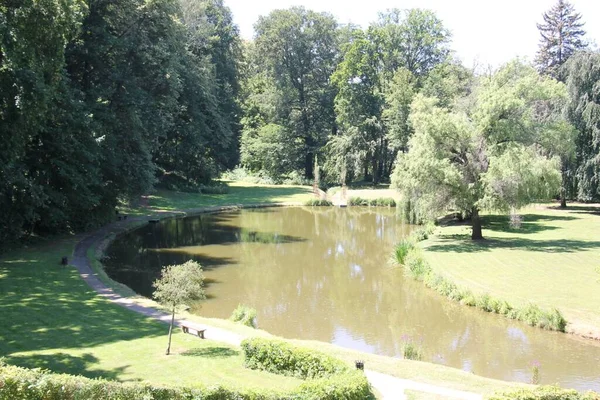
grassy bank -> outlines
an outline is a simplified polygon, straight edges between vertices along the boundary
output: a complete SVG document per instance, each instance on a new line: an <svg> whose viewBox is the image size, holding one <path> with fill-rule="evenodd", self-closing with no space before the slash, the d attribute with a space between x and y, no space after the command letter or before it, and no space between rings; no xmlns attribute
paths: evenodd
<svg viewBox="0 0 600 400"><path fill-rule="evenodd" d="M600 275L599 271L600 245L597 234L600 228L600 208L585 206L571 206L568 210L540 207L522 210L522 223L519 229L510 228L508 216L490 215L484 216L484 241L470 241L470 228L465 225L446 226L439 229L436 235L423 243L425 257L434 272L441 274L460 287L466 288L477 294L487 293L493 297L505 300L511 304L520 307L533 303L545 309L559 308L568 322L567 331L600 339L600 298L597 294L600 289Z"/></svg>
<svg viewBox="0 0 600 400"><path fill-rule="evenodd" d="M77 239L72 237L21 249L0 256L0 310L4 323L0 325L0 355L8 363L22 366L47 368L59 372L126 381L149 381L157 384L176 385L207 385L220 384L236 387L288 390L299 385L300 380L246 369L239 348L202 340L176 332L173 339L174 356L165 356L167 326L131 312L96 296L72 268L58 265L62 256L71 254ZM350 365L357 359L364 360L368 368L400 377L457 389L469 390L485 394L515 386L509 383L483 378L458 370L438 365L366 354L320 342L304 341L291 341L340 358ZM215 204L206 199L206 195L162 192L159 199L143 208L144 212L229 204L253 204L259 202L301 201L302 197L310 198L310 189L299 187L291 189L242 184L238 188L238 194L219 195L219 201ZM243 336L270 336L267 332L254 330L225 320L207 319L196 316L182 315L202 323L231 330ZM139 299L143 304L152 304L151 300Z"/></svg>

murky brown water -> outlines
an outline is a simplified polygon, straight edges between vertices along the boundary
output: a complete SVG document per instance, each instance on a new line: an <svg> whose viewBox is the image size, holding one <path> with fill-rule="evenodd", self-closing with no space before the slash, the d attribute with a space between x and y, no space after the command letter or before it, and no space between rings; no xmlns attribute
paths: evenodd
<svg viewBox="0 0 600 400"><path fill-rule="evenodd" d="M194 258L204 266L210 299L202 303L198 313L210 317L228 318L235 307L241 303L257 308L259 327L283 337L320 340L368 352L399 357L403 340L420 342L425 355L424 360L447 365L493 378L530 382L532 362L540 363L541 383L600 391L600 343L581 339L568 335L543 331L517 322L452 303L405 276L401 269L391 267L388 260L394 244L412 229L389 209L289 208L268 208L169 220L149 225L119 237L107 251L111 259L106 270L113 278L130 286L139 293L149 296L161 265L177 264Z"/></svg>

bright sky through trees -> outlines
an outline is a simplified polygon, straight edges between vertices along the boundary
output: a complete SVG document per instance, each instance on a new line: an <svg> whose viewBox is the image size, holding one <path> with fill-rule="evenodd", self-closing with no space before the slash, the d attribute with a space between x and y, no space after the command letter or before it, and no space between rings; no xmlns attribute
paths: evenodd
<svg viewBox="0 0 600 400"><path fill-rule="evenodd" d="M497 66L517 56L527 57L532 60L538 48L539 34L535 24L542 21L542 13L554 6L555 0L430 0L372 0L366 1L346 0L225 0L225 5L231 8L234 16L234 21L240 28L242 37L249 39L253 37L253 25L260 15L266 15L274 9L287 8L298 4L313 10L330 12L342 23L352 22L364 27L376 19L377 12L390 8L425 8L433 10L444 21L444 26L451 30L453 35L452 47L467 67L471 67L475 60L480 67L489 64ZM600 0L570 0L577 12L582 14L588 39L600 45L600 25L593 22L600 13Z"/></svg>

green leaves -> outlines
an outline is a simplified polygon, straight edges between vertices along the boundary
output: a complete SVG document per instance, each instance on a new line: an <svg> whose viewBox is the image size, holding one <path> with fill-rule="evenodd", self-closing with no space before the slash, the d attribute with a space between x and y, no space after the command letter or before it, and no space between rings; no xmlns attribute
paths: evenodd
<svg viewBox="0 0 600 400"><path fill-rule="evenodd" d="M155 299L162 304L171 308L182 305L188 305L192 302L202 300L206 298L204 290L204 279L201 266L196 261L189 261L183 264L167 266L163 270L159 279L155 281L153 285L156 289L153 294Z"/></svg>

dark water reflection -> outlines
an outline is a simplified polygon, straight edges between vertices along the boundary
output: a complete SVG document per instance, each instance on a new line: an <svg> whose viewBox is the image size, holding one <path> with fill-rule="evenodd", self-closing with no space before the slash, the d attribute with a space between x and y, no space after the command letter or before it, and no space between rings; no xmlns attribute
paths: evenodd
<svg viewBox="0 0 600 400"><path fill-rule="evenodd" d="M402 270L388 265L388 259L394 243L413 229L388 209L337 209L271 208L169 220L156 225L149 225L120 237L107 251L111 259L106 268L113 278L128 285L141 294L148 296L162 265L177 264L194 258L204 266L210 298L198 307L198 314L226 319L240 302L256 308L260 327L283 337L321 340L356 349L389 356L399 356L402 343L406 338L422 343L426 360L458 368L488 377L527 382L531 379L531 364L539 362L542 383L557 383L565 387L600 390L600 344L566 335L544 331L452 303L404 276Z"/></svg>

